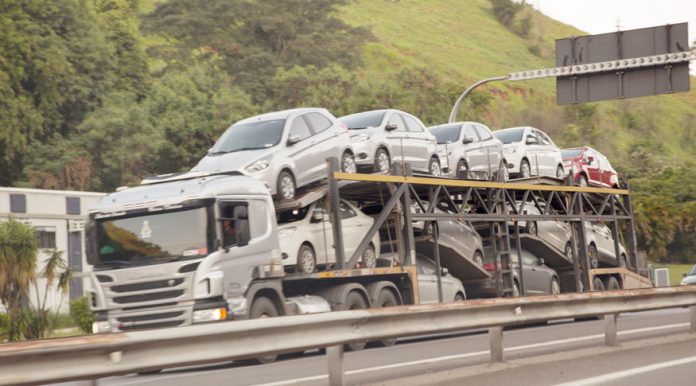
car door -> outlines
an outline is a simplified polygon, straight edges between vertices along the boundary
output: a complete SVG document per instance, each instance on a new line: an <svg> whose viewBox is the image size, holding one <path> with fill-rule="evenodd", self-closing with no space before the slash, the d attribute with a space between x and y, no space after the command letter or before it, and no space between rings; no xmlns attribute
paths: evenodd
<svg viewBox="0 0 696 386"><path fill-rule="evenodd" d="M412 165L413 168L427 171L430 158L434 150L435 144L430 142L430 137L423 126L414 118L406 114L400 114L408 130L409 143L408 150L410 156L413 160Z"/></svg>
<svg viewBox="0 0 696 386"><path fill-rule="evenodd" d="M592 150L586 150L586 161L588 176L589 183L596 185L601 186L601 177L600 160L597 154Z"/></svg>
<svg viewBox="0 0 696 386"><path fill-rule="evenodd" d="M539 130L534 130L539 140L538 160L539 164L539 174L542 175L555 177L557 164L555 161L554 152L556 151L555 146L546 134Z"/></svg>
<svg viewBox="0 0 696 386"><path fill-rule="evenodd" d="M320 167L318 173L322 178L326 173L326 167L323 162L328 158L333 157L340 159L345 144L341 142L339 127L332 122L329 118L318 112L310 112L305 115L310 127L316 138L316 151L317 157L316 162Z"/></svg>
<svg viewBox="0 0 696 386"><path fill-rule="evenodd" d="M438 302L439 298L438 294L436 265L433 261L421 254L417 254L416 267L418 275L418 280L420 303L422 304L426 304Z"/></svg>
<svg viewBox="0 0 696 386"><path fill-rule="evenodd" d="M410 162L413 169L413 160L410 156L410 151L407 149L410 144L408 136L408 132L399 112L392 112L387 119L387 125L393 124L396 125L396 129L384 132L390 147L390 151L392 158L392 162L398 161L403 163Z"/></svg>
<svg viewBox="0 0 696 386"><path fill-rule="evenodd" d="M522 259L524 270L525 280L525 284L528 294L541 294L545 292L546 272L540 269L540 259L524 249L522 252Z"/></svg>
<svg viewBox="0 0 696 386"><path fill-rule="evenodd" d="M486 171L489 180L491 177L492 173L497 172L501 160L502 152L502 146L499 141L496 141L489 129L482 125L476 125L475 127L480 139L480 143L479 147L482 156L485 162L481 170Z"/></svg>
<svg viewBox="0 0 696 386"><path fill-rule="evenodd" d="M601 160L601 168L602 166L601 174L601 179L603 186L611 188L613 185L613 177L615 173L614 169L610 164L607 158L601 154L597 154Z"/></svg>
<svg viewBox="0 0 696 386"><path fill-rule="evenodd" d="M362 217L358 216L358 211L346 202L341 200L339 208L341 217L344 242L345 253L347 260L351 257L358 245L362 240L368 229L371 224L367 223Z"/></svg>
<svg viewBox="0 0 696 386"><path fill-rule="evenodd" d="M528 157L531 170L531 175L542 175L543 171L539 162L540 153L541 149L541 144L539 138L534 129L528 129L524 137L525 149L526 156Z"/></svg>
<svg viewBox="0 0 696 386"><path fill-rule="evenodd" d="M605 224L600 223L597 225L598 233L598 253L606 259L611 259L615 258L615 254L614 243L612 236L611 231Z"/></svg>
<svg viewBox="0 0 696 386"><path fill-rule="evenodd" d="M335 252L333 249L333 233L328 212L324 206L324 201L320 200L310 207L310 211L308 215L310 218L310 238L315 254L317 264L327 264L335 262Z"/></svg>
<svg viewBox="0 0 696 386"><path fill-rule="evenodd" d="M469 172L478 174L487 170L485 163L485 157L482 152L480 139L473 124L468 124L463 126L463 145Z"/></svg>
<svg viewBox="0 0 696 386"><path fill-rule="evenodd" d="M319 169L316 161L317 155L314 146L315 139L313 138L313 134L304 116L300 115L292 119L289 132L288 139L297 139L300 141L288 146L288 157L293 160L295 164L295 168L294 172L297 186L302 186L310 182L317 177Z"/></svg>

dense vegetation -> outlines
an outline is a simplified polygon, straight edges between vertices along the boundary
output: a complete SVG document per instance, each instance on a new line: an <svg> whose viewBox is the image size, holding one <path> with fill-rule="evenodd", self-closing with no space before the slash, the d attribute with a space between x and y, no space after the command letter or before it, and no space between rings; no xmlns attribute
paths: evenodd
<svg viewBox="0 0 696 386"><path fill-rule="evenodd" d="M387 106L409 110L429 124L444 122L457 95L473 81L518 70L554 66L554 39L582 33L548 18L525 5L511 4L509 0L367 1L331 0L25 0L6 0L0 3L0 169L0 185L105 191L136 182L144 175L185 170L192 167L225 128L238 119L263 111L310 105L325 106L337 115ZM694 166L684 162L696 142L696 97L693 93L565 107L555 107L553 80L488 86L472 94L458 118L480 120L495 128L524 124L535 125L549 132L561 146L592 145L607 154L621 173L630 175L635 196L641 245L653 259L687 261L694 253Z"/></svg>

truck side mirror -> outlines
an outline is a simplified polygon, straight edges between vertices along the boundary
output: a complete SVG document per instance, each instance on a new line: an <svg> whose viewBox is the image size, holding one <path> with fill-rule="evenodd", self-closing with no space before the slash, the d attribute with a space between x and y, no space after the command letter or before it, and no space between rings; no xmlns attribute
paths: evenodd
<svg viewBox="0 0 696 386"><path fill-rule="evenodd" d="M235 230L236 246L242 247L248 245L250 240L250 233L248 215L247 207L241 205L234 208L233 217L235 221Z"/></svg>
<svg viewBox="0 0 696 386"><path fill-rule="evenodd" d="M390 123L392 122L386 124L385 129L387 131L392 131L398 129L398 125L395 123Z"/></svg>

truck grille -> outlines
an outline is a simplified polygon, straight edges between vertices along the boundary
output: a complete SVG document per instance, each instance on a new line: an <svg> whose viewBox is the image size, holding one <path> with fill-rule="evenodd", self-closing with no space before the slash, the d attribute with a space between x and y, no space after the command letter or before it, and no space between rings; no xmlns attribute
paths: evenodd
<svg viewBox="0 0 696 386"><path fill-rule="evenodd" d="M155 289L164 288L174 287L180 285L184 280L182 277L177 279L162 280L147 282L137 283L133 284L119 285L112 286L111 290L118 293L140 291Z"/></svg>
<svg viewBox="0 0 696 386"><path fill-rule="evenodd" d="M151 293L135 295L113 297L113 302L120 304L137 303L176 298L184 294L184 290L174 290L170 291L167 291Z"/></svg>

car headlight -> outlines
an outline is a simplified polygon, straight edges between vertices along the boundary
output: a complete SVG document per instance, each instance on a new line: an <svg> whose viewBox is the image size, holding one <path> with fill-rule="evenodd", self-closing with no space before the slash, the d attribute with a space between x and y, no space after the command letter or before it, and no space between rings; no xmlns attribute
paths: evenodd
<svg viewBox="0 0 696 386"><path fill-rule="evenodd" d="M213 308L215 309L195 310L193 313L193 323L200 323L225 320L227 319L227 308Z"/></svg>
<svg viewBox="0 0 696 386"><path fill-rule="evenodd" d="M92 330L93 334L106 333L108 333L112 331L112 327L108 321L96 321L92 323Z"/></svg>
<svg viewBox="0 0 696 386"><path fill-rule="evenodd" d="M279 229L278 232L278 237L281 238L287 238L291 237L294 232L295 232L297 228L295 227L289 227L287 228Z"/></svg>
<svg viewBox="0 0 696 386"><path fill-rule="evenodd" d="M361 142L366 141L370 139L370 136L367 134L360 134L358 135L352 136L351 139L352 142Z"/></svg>
<svg viewBox="0 0 696 386"><path fill-rule="evenodd" d="M246 170L252 173L260 171L265 169L269 167L270 163L271 162L267 159L263 159L255 162L246 167Z"/></svg>

